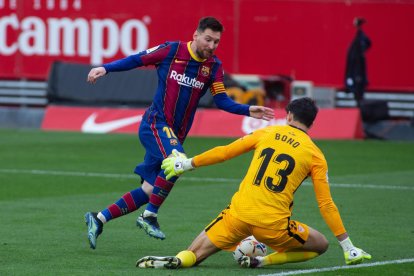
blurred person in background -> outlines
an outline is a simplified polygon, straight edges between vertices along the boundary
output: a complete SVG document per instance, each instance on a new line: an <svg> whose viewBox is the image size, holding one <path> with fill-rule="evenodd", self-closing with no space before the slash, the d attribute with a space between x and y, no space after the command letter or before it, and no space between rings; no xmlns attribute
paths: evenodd
<svg viewBox="0 0 414 276"><path fill-rule="evenodd" d="M345 87L347 92L353 93L356 102L358 107L361 107L361 102L364 98L364 93L368 83L366 63L365 53L371 46L371 41L365 33L363 32L362 27L367 21L363 18L355 18L353 24L357 29L356 34L348 50L346 63L345 82Z"/></svg>

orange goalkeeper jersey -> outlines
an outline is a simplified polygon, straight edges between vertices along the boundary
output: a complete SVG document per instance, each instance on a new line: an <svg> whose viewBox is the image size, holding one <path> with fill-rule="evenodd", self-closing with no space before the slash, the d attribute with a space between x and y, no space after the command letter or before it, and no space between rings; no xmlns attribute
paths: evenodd
<svg viewBox="0 0 414 276"><path fill-rule="evenodd" d="M323 154L306 133L300 129L288 126L270 126L256 131L237 140L229 145L217 147L194 157L193 161L196 167L209 165L225 161L249 151L254 150L254 155L246 175L242 181L237 192L233 196L230 207L230 213L235 217L250 224L265 228L287 229L287 219L291 216L294 194L301 184L309 175L312 179L316 198L322 215L325 221L335 236L346 233L337 208L332 199L328 181L328 169L326 160Z"/></svg>

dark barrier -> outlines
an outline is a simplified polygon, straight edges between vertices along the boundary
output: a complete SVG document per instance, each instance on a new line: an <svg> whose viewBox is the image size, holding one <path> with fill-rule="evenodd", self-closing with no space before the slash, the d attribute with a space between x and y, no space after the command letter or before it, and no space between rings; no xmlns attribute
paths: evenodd
<svg viewBox="0 0 414 276"><path fill-rule="evenodd" d="M39 129L41 126L44 117L45 109L41 108L36 108L26 107L22 108L8 107L0 107L0 128L26 128Z"/></svg>
<svg viewBox="0 0 414 276"><path fill-rule="evenodd" d="M93 106L120 106L118 105L143 107L151 105L157 86L158 77L155 69L138 69L122 72L117 72L111 73L100 79L94 84L87 83L86 79L89 72L92 67L88 65L69 63L55 62L52 67L49 75L47 93L48 99L50 103L59 104L63 104ZM200 106L205 107L211 107L213 104L213 98L208 91L200 102Z"/></svg>
<svg viewBox="0 0 414 276"><path fill-rule="evenodd" d="M378 122L368 123L364 123L364 130L367 137L368 138L387 140L414 141L414 123L410 123L409 121L389 120L383 120Z"/></svg>
<svg viewBox="0 0 414 276"><path fill-rule="evenodd" d="M387 101L383 100L363 100L362 99L360 108L361 112L362 120L365 122L376 122L382 120L386 120L390 119L388 106Z"/></svg>

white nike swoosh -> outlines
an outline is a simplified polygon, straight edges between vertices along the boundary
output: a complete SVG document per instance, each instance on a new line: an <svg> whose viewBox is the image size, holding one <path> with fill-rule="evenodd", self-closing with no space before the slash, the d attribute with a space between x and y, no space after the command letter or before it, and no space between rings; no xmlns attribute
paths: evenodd
<svg viewBox="0 0 414 276"><path fill-rule="evenodd" d="M96 119L98 115L96 112L92 114L83 122L81 129L82 132L93 133L107 133L118 129L132 124L140 122L142 119L142 115L140 115L118 119L100 123L96 123L95 119Z"/></svg>

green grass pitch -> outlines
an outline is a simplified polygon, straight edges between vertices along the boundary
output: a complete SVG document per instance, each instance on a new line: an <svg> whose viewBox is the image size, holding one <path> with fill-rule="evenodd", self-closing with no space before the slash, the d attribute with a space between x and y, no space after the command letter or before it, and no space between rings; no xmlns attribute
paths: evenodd
<svg viewBox="0 0 414 276"><path fill-rule="evenodd" d="M254 270L239 268L229 252L221 252L211 257L196 268L177 270L144 270L135 268L136 259L146 255L174 255L188 246L192 240L229 202L250 162L250 153L222 164L201 168L187 174L180 179L160 211L159 221L168 238L163 241L152 239L134 225L137 217L141 210L108 223L98 241L97 250L91 250L87 242L86 228L83 217L86 211L98 211L112 203L125 193L139 185L139 178L133 174L133 169L143 158L144 152L136 136L118 134L98 135L64 132L47 132L28 130L2 130L0 135L0 275L221 275L262 275L299 272L304 273L316 268L313 275L414 275L414 143L371 140L362 141L316 141L328 160L332 193L347 229L355 245L360 247L372 254L374 266L323 272L344 265L343 253L336 240L321 218L310 182L305 182L296 194L293 218L302 221L324 233L330 242L330 247L324 255L308 262L268 267ZM214 146L228 143L233 139L205 138L189 138L184 145L190 156ZM399 260L409 260L405 263L394 263Z"/></svg>

